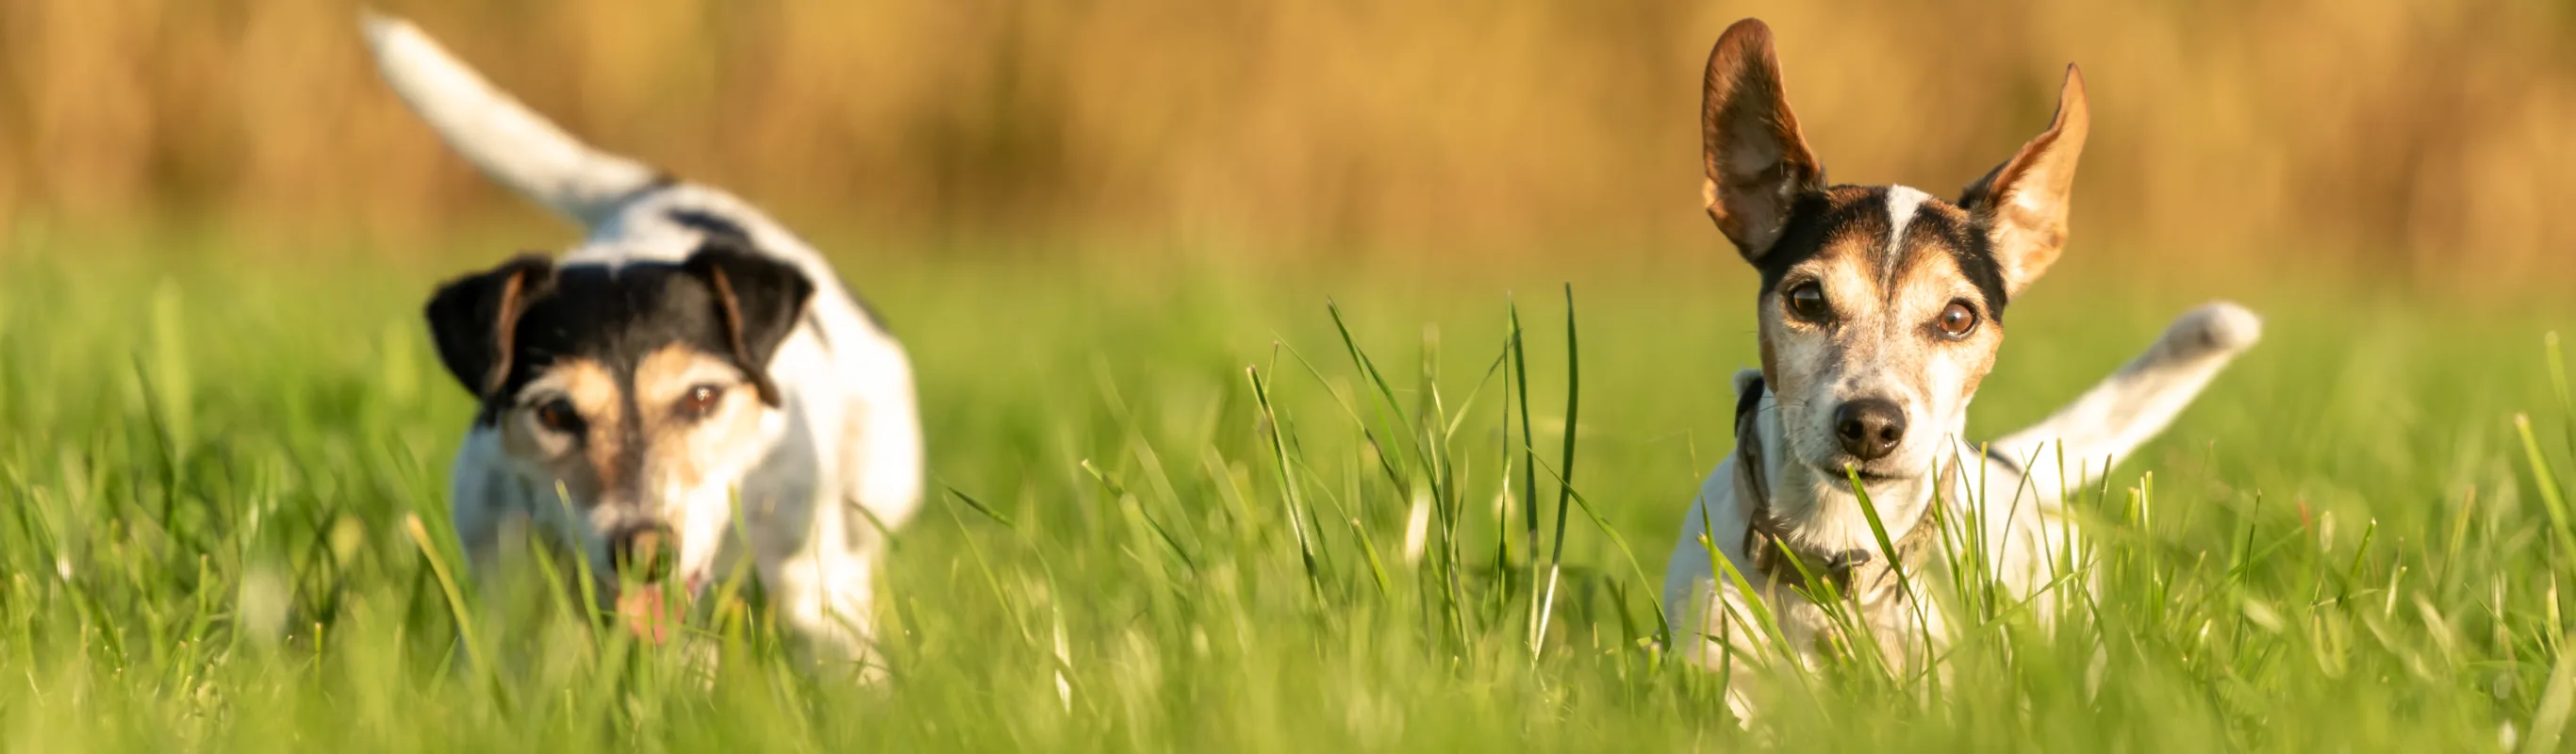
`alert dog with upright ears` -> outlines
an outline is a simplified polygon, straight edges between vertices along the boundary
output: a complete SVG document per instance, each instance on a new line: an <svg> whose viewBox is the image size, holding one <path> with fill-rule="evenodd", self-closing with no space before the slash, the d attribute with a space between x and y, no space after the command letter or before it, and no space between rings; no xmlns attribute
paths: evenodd
<svg viewBox="0 0 2576 754"><path fill-rule="evenodd" d="M478 575L493 566L503 523L516 518L587 559L603 589L642 583L615 602L631 621L661 622L665 590L699 596L748 562L784 624L803 637L810 658L873 677L871 594L889 536L920 504L923 468L912 380L905 352L813 248L770 218L722 190L679 180L581 143L498 90L406 21L368 14L363 29L386 80L449 145L493 179L586 227L587 239L558 259L528 254L443 284L425 307L437 353L480 406L454 463L452 524Z"/></svg>
<svg viewBox="0 0 2576 754"><path fill-rule="evenodd" d="M2013 598L2045 600L2053 553L2068 552L2077 533L2061 513L2058 491L2077 487L2165 427L2230 360L2260 337L2260 319L2235 304L2214 303L2181 315L2147 351L2047 420L1980 448L1962 438L1968 405L2004 339L2006 305L2056 262L2066 238L2070 191L2090 122L2081 75L2069 65L2054 120L2015 154L1948 202L1907 186L1828 185L1789 108L1767 26L1748 18L1725 31L1707 62L1703 114L1706 210L1758 274L1759 370L1738 374L1737 451L1708 477L1690 506L1665 581L1666 618L1680 657L1710 669L1744 667L1775 637L1788 643L1787 656L1810 662L1837 627L1811 598L1837 593L1893 664L1902 665L1945 637L1939 608L1921 591L1934 579L1908 578L1939 545L1941 527L1983 536L1987 568ZM1768 607L1780 633L1753 625L1745 593L1713 558L1720 557ZM1853 489L1854 477L1866 491L1887 538L1880 540ZM1807 576L1834 588L1809 592Z"/></svg>

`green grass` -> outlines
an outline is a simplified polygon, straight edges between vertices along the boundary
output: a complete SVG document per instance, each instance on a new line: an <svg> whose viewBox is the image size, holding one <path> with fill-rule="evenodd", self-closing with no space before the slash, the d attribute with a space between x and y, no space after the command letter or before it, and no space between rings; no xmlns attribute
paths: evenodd
<svg viewBox="0 0 2576 754"><path fill-rule="evenodd" d="M2081 500L2095 544L2054 636L2008 604L1971 607L1943 686L1840 661L1779 692L1753 734L1721 715L1714 680L1664 665L1649 647L1662 568L1692 490L1731 445L1728 373L1753 361L1746 275L1725 259L1647 262L1576 274L1579 392L1561 278L1433 268L1255 271L1183 264L1139 277L1121 265L997 259L939 264L852 261L844 271L884 307L917 363L936 496L898 541L881 610L894 682L864 689L792 673L758 609L694 624L726 653L713 678L578 619L582 596L532 588L474 625L505 662L459 663L455 613L438 569L456 563L444 520L446 459L471 410L429 352L414 313L431 280L470 262L243 266L215 247L123 256L38 244L0 262L0 749L135 749L1126 750L1238 751L1715 748L1766 742L1789 748L2479 750L2562 731L2576 696L2559 575L2576 575L2568 518L2535 483L2534 457L2570 478L2568 403L2543 364L2542 332L2571 329L2571 310L2236 285L2269 320L2268 335L2171 430ZM2148 286L2081 269L2043 283L2009 313L2004 361L1983 389L1974 428L1992 433L2041 416L2123 361L2208 286L2183 278ZM1415 507L1426 509L1420 558L1407 555Z"/></svg>

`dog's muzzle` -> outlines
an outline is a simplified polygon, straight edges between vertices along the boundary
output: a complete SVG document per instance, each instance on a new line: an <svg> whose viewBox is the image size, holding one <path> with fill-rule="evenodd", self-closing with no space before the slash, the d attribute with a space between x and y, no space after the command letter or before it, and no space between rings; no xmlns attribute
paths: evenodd
<svg viewBox="0 0 2576 754"><path fill-rule="evenodd" d="M1861 398L1842 403L1833 411L1836 437L1842 450L1855 458L1865 461L1884 457L1892 453L1903 440L1908 423L1902 408L1892 401L1881 398Z"/></svg>
<svg viewBox="0 0 2576 754"><path fill-rule="evenodd" d="M655 583L668 576L676 562L677 538L669 527L657 523L625 528L611 538L610 547L618 575L622 578L631 578L642 583Z"/></svg>

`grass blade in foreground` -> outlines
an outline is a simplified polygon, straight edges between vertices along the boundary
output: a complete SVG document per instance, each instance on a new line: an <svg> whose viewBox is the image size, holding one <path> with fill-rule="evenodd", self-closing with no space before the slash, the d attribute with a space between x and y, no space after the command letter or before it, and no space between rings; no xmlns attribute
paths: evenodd
<svg viewBox="0 0 2576 754"><path fill-rule="evenodd" d="M1540 600L1541 609L1532 634L1531 645L1534 658L1541 653L1548 625L1554 606L1564 551L1568 505L1573 495L1571 480L1575 461L1580 383L1580 359L1571 284L1565 287L1567 311L1567 393L1564 423L1562 460L1557 481L1560 489L1553 543L1544 595ZM1536 543L1532 541L1534 558Z"/></svg>

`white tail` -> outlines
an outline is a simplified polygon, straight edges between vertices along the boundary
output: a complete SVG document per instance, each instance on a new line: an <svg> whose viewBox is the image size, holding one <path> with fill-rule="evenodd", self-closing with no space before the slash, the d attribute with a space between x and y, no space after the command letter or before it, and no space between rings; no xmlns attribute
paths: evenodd
<svg viewBox="0 0 2576 754"><path fill-rule="evenodd" d="M394 89L449 145L494 180L586 226L596 226L637 193L660 180L657 172L638 162L590 148L495 87L407 21L370 12L362 14L362 27L382 72Z"/></svg>
<svg viewBox="0 0 2576 754"><path fill-rule="evenodd" d="M2059 487L2078 488L2108 472L2108 467L2163 430L2234 357L2260 339L2261 319L2237 304L2220 302L2201 306L2177 318L2151 347L2079 398L2041 422L1991 443L1990 455L2024 465L2034 489L2055 492ZM2058 443L2062 443L2063 469L2059 461Z"/></svg>

